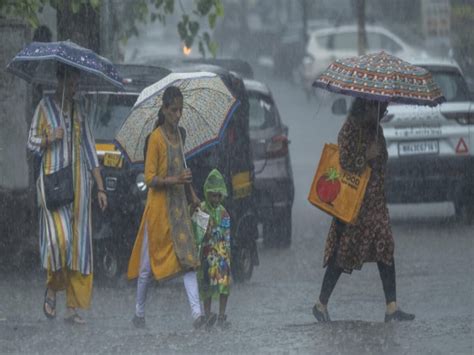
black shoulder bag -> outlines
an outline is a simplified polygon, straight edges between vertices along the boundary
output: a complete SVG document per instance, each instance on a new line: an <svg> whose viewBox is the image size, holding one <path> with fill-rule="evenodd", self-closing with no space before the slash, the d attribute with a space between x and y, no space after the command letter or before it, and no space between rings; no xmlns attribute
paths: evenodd
<svg viewBox="0 0 474 355"><path fill-rule="evenodd" d="M74 128L73 118L74 107L72 110L70 123L71 127L71 134L70 138L71 150L71 161L69 165L53 173L46 175L45 173L43 179L45 199L47 209L51 211L73 202L74 198L73 173L72 166L73 157L72 156L73 132Z"/></svg>

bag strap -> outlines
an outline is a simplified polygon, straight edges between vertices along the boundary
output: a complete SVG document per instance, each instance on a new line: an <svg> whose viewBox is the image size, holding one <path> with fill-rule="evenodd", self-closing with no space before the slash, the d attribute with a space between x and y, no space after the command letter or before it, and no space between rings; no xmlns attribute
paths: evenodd
<svg viewBox="0 0 474 355"><path fill-rule="evenodd" d="M70 135L71 151L70 149L71 164L72 166L73 156L73 143L74 125L74 108L75 110L74 104L74 100L72 100L71 110L70 115L70 126L71 130Z"/></svg>

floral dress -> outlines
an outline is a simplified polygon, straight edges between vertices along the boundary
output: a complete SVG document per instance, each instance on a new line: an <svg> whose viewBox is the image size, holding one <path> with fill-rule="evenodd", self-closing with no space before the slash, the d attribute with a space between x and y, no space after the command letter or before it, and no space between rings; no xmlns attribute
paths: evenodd
<svg viewBox="0 0 474 355"><path fill-rule="evenodd" d="M354 224L346 225L335 219L333 220L326 243L324 258L325 267L334 256L337 265L349 273L354 269L361 269L365 262L382 262L389 265L393 263L394 243L384 189L384 183L385 169L388 156L382 127L374 128L365 127L350 117L344 125L338 135L338 144L340 151L340 163L343 168L351 172L361 172L367 164L372 170L358 218ZM381 154L373 160L366 161L365 157L367 148L375 141L376 137Z"/></svg>
<svg viewBox="0 0 474 355"><path fill-rule="evenodd" d="M198 273L199 286L202 299L207 299L211 297L216 297L222 294L228 295L231 278L230 257L231 253L230 242L230 217L225 208L221 204L216 208L212 208L207 202L203 202L200 207L204 212L209 214L211 227L210 232L206 234L201 246L201 267Z"/></svg>

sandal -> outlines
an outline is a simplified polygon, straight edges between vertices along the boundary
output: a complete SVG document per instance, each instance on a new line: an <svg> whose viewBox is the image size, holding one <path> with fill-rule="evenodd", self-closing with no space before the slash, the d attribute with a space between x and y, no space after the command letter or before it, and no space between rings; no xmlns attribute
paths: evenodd
<svg viewBox="0 0 474 355"><path fill-rule="evenodd" d="M56 298L52 299L53 298L48 297L48 288L46 288L44 296L43 311L45 315L48 319L54 319L56 316ZM50 312L48 312L46 306L49 306L50 310Z"/></svg>
<svg viewBox="0 0 474 355"><path fill-rule="evenodd" d="M86 323L86 322L80 315L76 313L72 313L74 314L69 315L64 318L64 320L66 323L73 324L82 325Z"/></svg>
<svg viewBox="0 0 474 355"><path fill-rule="evenodd" d="M228 329L231 325L231 322L227 320L227 315L223 314L225 315L219 315L217 321L217 327L221 329L222 330Z"/></svg>

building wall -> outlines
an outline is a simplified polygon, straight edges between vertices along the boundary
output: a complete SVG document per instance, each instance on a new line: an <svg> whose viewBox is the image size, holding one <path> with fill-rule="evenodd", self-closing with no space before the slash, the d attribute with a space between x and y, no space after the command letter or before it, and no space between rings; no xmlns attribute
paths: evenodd
<svg viewBox="0 0 474 355"><path fill-rule="evenodd" d="M23 46L28 43L31 36L30 30L25 25L15 21L4 20L0 20L0 55L0 166L0 188L5 189L24 189L28 187L29 181L28 167L26 155L26 145L28 128L26 119L27 115L31 115L29 88L24 80L20 79L9 73L5 69L8 63Z"/></svg>

